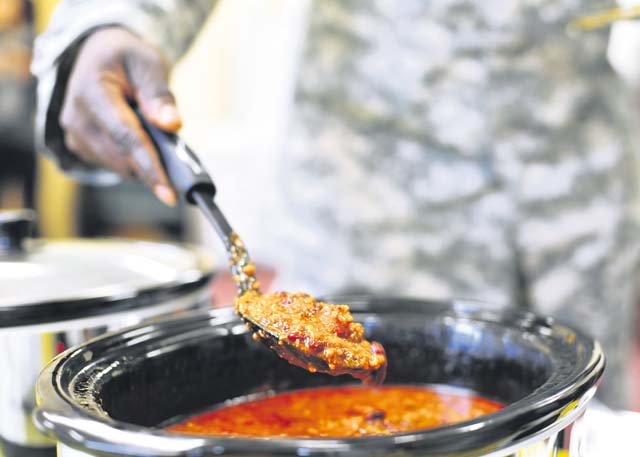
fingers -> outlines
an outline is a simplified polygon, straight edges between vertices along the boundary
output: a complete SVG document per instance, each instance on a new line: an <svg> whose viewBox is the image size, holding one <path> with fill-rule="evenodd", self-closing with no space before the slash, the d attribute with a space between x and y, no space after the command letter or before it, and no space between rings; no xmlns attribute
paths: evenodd
<svg viewBox="0 0 640 457"><path fill-rule="evenodd" d="M168 86L168 73L167 66L158 53L152 52L141 54L126 54L124 58L125 70L132 88L134 97L146 118L158 128L169 131L176 131L181 127L182 122L175 104L175 100Z"/></svg>
<svg viewBox="0 0 640 457"><path fill-rule="evenodd" d="M128 161L123 159L118 149L108 136L103 133L97 126L86 123L78 131L69 129L65 135L65 143L67 148L75 152L87 162L96 164L102 167L110 169L124 178L129 178L134 177L134 172L129 165Z"/></svg>
<svg viewBox="0 0 640 457"><path fill-rule="evenodd" d="M126 101L122 88L107 80L101 83L85 86L85 91L81 97L76 97L73 102L65 103L60 118L61 125L65 131L65 141L69 149L75 152L84 160L110 169L125 177L137 177L153 190L157 197L166 204L175 205L177 198L168 180L153 144L142 128L138 119Z"/></svg>
<svg viewBox="0 0 640 457"><path fill-rule="evenodd" d="M65 131L64 140L66 147L71 151L75 153L85 162L97 165L111 170L126 178L133 176L133 172L128 165L127 161L122 158L119 154L115 153L114 148L107 144L105 136L93 121L90 115L78 107L70 108L67 106L63 108L60 120L61 125Z"/></svg>
<svg viewBox="0 0 640 457"><path fill-rule="evenodd" d="M177 202L177 197L171 186L157 151L125 98L123 91L116 84L105 84L91 98L92 103L88 110L102 132L108 139L110 154L115 155L126 161L133 174L139 178L152 189L158 198L166 204L173 205Z"/></svg>
<svg viewBox="0 0 640 457"><path fill-rule="evenodd" d="M180 127L180 120L171 95L166 84L167 70L160 56L154 49L126 30L117 27L102 29L93 33L85 42L79 52L67 84L67 89L59 120L64 133L66 146L83 160L112 170L123 176L137 177L153 190L157 197L169 206L176 203L177 197L168 179L158 153L127 100L133 98L137 99L143 112L156 125L167 130L174 130Z"/></svg>

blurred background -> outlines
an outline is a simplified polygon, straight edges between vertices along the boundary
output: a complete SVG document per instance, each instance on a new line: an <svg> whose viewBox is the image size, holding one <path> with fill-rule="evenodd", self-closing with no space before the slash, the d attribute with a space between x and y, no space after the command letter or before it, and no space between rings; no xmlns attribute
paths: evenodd
<svg viewBox="0 0 640 457"><path fill-rule="evenodd" d="M309 2L297 0L249 0L241 2L224 2L212 13L197 40L172 73L172 85L185 125L182 135L202 157L221 191L218 202L252 251L252 256L261 266L259 276L266 289L278 273L269 266L276 264L278 252L268 234L260 230L262 224L277 224L279 211L277 205L268 190L277 177L271 164L282 143L291 104L296 63L304 36L302 20ZM45 27L57 0L0 0L0 209L35 208L38 214L40 235L51 238L112 236L154 240L175 240L203 244L215 254L221 265L226 265L219 242L195 212L181 205L171 208L164 206L140 184L127 181L116 187L94 187L71 181L58 171L54 164L34 150L31 126L35 100L35 84L29 70L33 37ZM234 291L222 273L213 285L216 304L229 304ZM633 361L636 379L640 379L640 350L636 349ZM252 162L251 167L238 171L238 163ZM636 392L635 408L640 411L640 392Z"/></svg>
<svg viewBox="0 0 640 457"><path fill-rule="evenodd" d="M276 218L268 192L261 192L275 176L270 164L281 140L291 99L295 56L302 40L302 20L306 2L284 0L224 2L214 11L188 53L173 71L172 85L184 122L183 137L201 155L219 188L224 190L217 197L236 229L252 248L254 258L270 265L273 254L260 248L271 245L254 221L267 217ZM44 28L58 0L0 0L0 70L2 74L1 101L2 105L0 172L0 209L32 207L38 212L40 234L48 238L114 236L154 240L174 240L206 244L221 261L225 256L217 240L196 212L180 204L173 209L163 205L139 183L126 181L117 186L99 187L75 182L64 175L50 160L34 151L32 126L35 98L35 82L29 70L33 37ZM217 295L219 303L227 303L235 291L225 287ZM238 179L237 164L249 159L255 166L242 170L242 179ZM266 266L260 270L263 282L269 282L272 272Z"/></svg>

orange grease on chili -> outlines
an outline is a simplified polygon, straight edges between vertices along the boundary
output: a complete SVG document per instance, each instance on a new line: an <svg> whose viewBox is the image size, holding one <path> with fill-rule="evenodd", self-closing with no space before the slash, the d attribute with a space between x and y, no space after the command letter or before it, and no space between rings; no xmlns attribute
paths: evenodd
<svg viewBox="0 0 640 457"><path fill-rule="evenodd" d="M423 387L405 386L348 386L311 389L283 393L269 397L222 408L192 418L167 430L174 432L213 436L256 437L287 437L308 438L325 437L336 438L357 437L369 435L385 435L441 426L472 419L501 409L504 405L481 398L440 392Z"/></svg>
<svg viewBox="0 0 640 457"><path fill-rule="evenodd" d="M339 304L335 305L317 301L309 294L280 292L263 294L253 291L249 291L236 298L235 305L240 315L246 315L279 338L279 345L272 347L279 355L292 363L313 372L320 371L334 375L349 374L370 384L381 384L385 377L387 361L383 347L378 343L365 340L363 324L355 322L347 305ZM296 352L289 350L290 345ZM255 339L263 337L258 334Z"/></svg>

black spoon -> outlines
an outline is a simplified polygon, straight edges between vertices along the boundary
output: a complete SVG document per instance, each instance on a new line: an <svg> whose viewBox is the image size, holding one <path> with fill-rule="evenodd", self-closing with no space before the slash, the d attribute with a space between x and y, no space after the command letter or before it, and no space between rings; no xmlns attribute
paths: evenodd
<svg viewBox="0 0 640 457"><path fill-rule="evenodd" d="M253 272L253 263L243 242L232 228L224 215L215 203L216 188L211 178L197 156L177 134L161 130L150 123L136 107L136 113L144 129L150 137L159 153L168 176L173 186L181 198L200 209L223 242L227 253L231 270L237 285L239 297L248 291L259 291L259 284ZM240 317L249 325L251 330L264 342L272 348L282 348L281 338L269 329L261 325L248 314L239 312ZM300 352L294 347L285 342L292 353ZM326 364L323 360L317 359L319 365Z"/></svg>
<svg viewBox="0 0 640 457"><path fill-rule="evenodd" d="M169 179L181 198L185 199L190 204L198 206L224 243L232 273L236 282L239 297L249 291L259 292L259 284L254 274L255 267L243 242L231 227L226 218L215 203L216 188L211 178L196 155L177 134L158 129L145 119L136 107L136 113L144 129L149 135L159 153ZM307 369L311 367L316 371L330 373L334 375L348 373L354 377L379 383L384 379L386 368L372 373L368 370L351 368L343 371L332 370L324 359L302 351L289 342L283 335L279 335L261 324L246 309L243 313L236 306L236 311L258 339L291 363Z"/></svg>

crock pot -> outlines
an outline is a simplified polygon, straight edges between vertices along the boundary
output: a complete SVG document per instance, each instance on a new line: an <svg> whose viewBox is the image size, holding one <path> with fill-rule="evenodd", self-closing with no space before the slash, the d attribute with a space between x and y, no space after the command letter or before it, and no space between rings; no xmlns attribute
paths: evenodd
<svg viewBox="0 0 640 457"><path fill-rule="evenodd" d="M31 418L35 402L34 387L38 374L46 362L67 348L103 333L139 323L151 317L207 306L209 302L209 283L212 276L212 262L196 249L170 244L113 239L91 240L50 240L30 238L36 215L31 211L0 212L0 444L4 457L39 455L55 455L55 444L36 429Z"/></svg>
<svg viewBox="0 0 640 457"><path fill-rule="evenodd" d="M547 457L572 445L569 431L577 422L595 391L604 368L604 356L598 343L549 319L517 311L488 311L484 304L463 301L445 302L394 298L352 297L327 297L332 302L349 303L356 319L363 323L368 337L383 344L389 357L387 384L427 385L478 395L507 404L503 410L469 421L447 426L396 435L345 439L245 439L170 434L162 429L187 416L201 412L234 399L294 389L354 382L352 378L311 374L278 358L273 352L254 340L231 308L196 312L105 335L60 355L45 367L38 379L35 419L42 429L58 440L59 456L205 456L224 455L359 456L368 455L473 456L477 455Z"/></svg>

